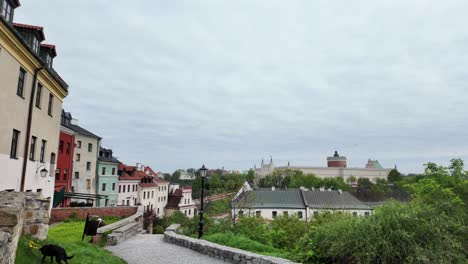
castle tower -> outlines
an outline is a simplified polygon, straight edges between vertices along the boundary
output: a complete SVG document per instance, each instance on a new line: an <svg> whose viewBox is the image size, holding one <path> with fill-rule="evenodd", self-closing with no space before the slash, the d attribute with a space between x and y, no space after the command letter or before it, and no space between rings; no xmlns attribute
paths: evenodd
<svg viewBox="0 0 468 264"><path fill-rule="evenodd" d="M347 158L344 156L340 156L336 150L334 154L334 155L330 157L327 158L327 163L328 167L341 168L346 168L347 166Z"/></svg>

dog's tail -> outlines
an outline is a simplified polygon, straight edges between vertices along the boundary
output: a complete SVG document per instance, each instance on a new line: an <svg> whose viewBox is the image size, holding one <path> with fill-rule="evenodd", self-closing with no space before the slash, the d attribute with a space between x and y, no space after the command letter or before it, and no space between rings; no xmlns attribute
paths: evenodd
<svg viewBox="0 0 468 264"><path fill-rule="evenodd" d="M65 259L71 259L75 256L71 255L73 256L65 256Z"/></svg>

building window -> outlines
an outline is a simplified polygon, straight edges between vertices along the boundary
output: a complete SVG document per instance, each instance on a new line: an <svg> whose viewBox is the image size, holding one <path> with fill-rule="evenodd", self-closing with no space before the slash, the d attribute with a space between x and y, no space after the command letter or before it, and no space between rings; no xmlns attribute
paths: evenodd
<svg viewBox="0 0 468 264"><path fill-rule="evenodd" d="M56 169L55 174L55 179L56 181L60 180L60 169Z"/></svg>
<svg viewBox="0 0 468 264"><path fill-rule="evenodd" d="M75 179L79 179L79 172L77 172L79 171L75 172Z"/></svg>
<svg viewBox="0 0 468 264"><path fill-rule="evenodd" d="M127 206L129 206L129 200L127 200L126 203Z"/></svg>
<svg viewBox="0 0 468 264"><path fill-rule="evenodd" d="M104 166L102 169L102 175L105 175L106 173L106 169Z"/></svg>
<svg viewBox="0 0 468 264"><path fill-rule="evenodd" d="M87 189L91 189L91 181L92 180L88 179L86 181L86 187Z"/></svg>
<svg viewBox="0 0 468 264"><path fill-rule="evenodd" d="M272 211L272 217L275 218L277 217L277 211Z"/></svg>
<svg viewBox="0 0 468 264"><path fill-rule="evenodd" d="M88 152L92 152L93 147L92 143L89 143L88 146Z"/></svg>
<svg viewBox="0 0 468 264"><path fill-rule="evenodd" d="M9 2L7 0L3 0L3 1L0 1L0 5L3 2L3 6L1 8L1 14L8 22L12 22L12 11L13 9Z"/></svg>
<svg viewBox="0 0 468 264"><path fill-rule="evenodd" d="M103 183L102 186L102 191L106 191L106 183Z"/></svg>
<svg viewBox="0 0 468 264"><path fill-rule="evenodd" d="M86 167L87 171L91 171L91 162L87 162Z"/></svg>
<svg viewBox="0 0 468 264"><path fill-rule="evenodd" d="M63 180L67 180L67 177L68 169L64 169L63 174Z"/></svg>
<svg viewBox="0 0 468 264"><path fill-rule="evenodd" d="M303 217L303 212L299 211L301 212L297 212L299 213L297 214L299 219L302 219Z"/></svg>
<svg viewBox="0 0 468 264"><path fill-rule="evenodd" d="M79 155L81 154L76 154L76 161L80 161L81 156Z"/></svg>
<svg viewBox="0 0 468 264"><path fill-rule="evenodd" d="M143 192L143 199L146 199L146 192Z"/></svg>
<svg viewBox="0 0 468 264"><path fill-rule="evenodd" d="M151 194L151 198L154 198L154 191L152 191Z"/></svg>
<svg viewBox="0 0 468 264"><path fill-rule="evenodd" d="M127 192L130 192L130 185L127 185Z"/></svg>
<svg viewBox="0 0 468 264"><path fill-rule="evenodd" d="M261 211L256 211L256 217L261 217Z"/></svg>
<svg viewBox="0 0 468 264"><path fill-rule="evenodd" d="M353 216L357 216L357 212L353 212L352 214Z"/></svg>
<svg viewBox="0 0 468 264"><path fill-rule="evenodd" d="M30 152L29 159L32 161L36 160L35 159L35 151L37 139L35 136L32 136L31 141Z"/></svg>
<svg viewBox="0 0 468 264"><path fill-rule="evenodd" d="M48 109L48 113L51 117L52 116L53 104L53 98L54 100L53 94L49 94L49 98Z"/></svg>
<svg viewBox="0 0 468 264"><path fill-rule="evenodd" d="M159 208L157 208L157 214L159 214Z"/></svg>
<svg viewBox="0 0 468 264"><path fill-rule="evenodd" d="M115 191L115 188L116 184L114 183L112 183L112 191Z"/></svg>
<svg viewBox="0 0 468 264"><path fill-rule="evenodd" d="M41 107L41 98L43 87L40 83L38 83L36 92L35 105L36 107L40 109Z"/></svg>
<svg viewBox="0 0 468 264"><path fill-rule="evenodd" d="M122 189L123 191L121 192L125 193L126 189L124 184L122 187L124 187ZM119 185L119 187L120 187L120 186Z"/></svg>
<svg viewBox="0 0 468 264"><path fill-rule="evenodd" d="M238 216L243 216L244 213L241 209L238 214L240 215Z"/></svg>
<svg viewBox="0 0 468 264"><path fill-rule="evenodd" d="M47 141L46 140L42 140L42 142L40 152L40 161L41 163L45 163L45 157L46 145Z"/></svg>
<svg viewBox="0 0 468 264"><path fill-rule="evenodd" d="M19 76L18 78L17 95L23 98L24 98L24 86L26 75L26 71L22 68L20 68Z"/></svg>
<svg viewBox="0 0 468 264"><path fill-rule="evenodd" d="M37 53L39 52L39 42L37 38L35 37L33 37L33 47L32 47L34 52Z"/></svg>
<svg viewBox="0 0 468 264"><path fill-rule="evenodd" d="M115 175L116 169L114 168L112 168L112 175Z"/></svg>
<svg viewBox="0 0 468 264"><path fill-rule="evenodd" d="M283 216L287 217L288 215L288 211L284 211L283 214Z"/></svg>
<svg viewBox="0 0 468 264"><path fill-rule="evenodd" d="M77 141L77 148L81 149L82 142L81 141Z"/></svg>
<svg viewBox="0 0 468 264"><path fill-rule="evenodd" d="M70 150L71 146L69 142L67 144L66 150L66 154L69 154L70 152Z"/></svg>
<svg viewBox="0 0 468 264"><path fill-rule="evenodd" d="M316 217L319 215L318 211L314 211L313 213L315 218Z"/></svg>
<svg viewBox="0 0 468 264"><path fill-rule="evenodd" d="M61 140L59 142L59 153L63 153L63 146L64 142Z"/></svg>
<svg viewBox="0 0 468 264"><path fill-rule="evenodd" d="M117 192L121 193L121 187L123 186L119 185L119 191Z"/></svg>

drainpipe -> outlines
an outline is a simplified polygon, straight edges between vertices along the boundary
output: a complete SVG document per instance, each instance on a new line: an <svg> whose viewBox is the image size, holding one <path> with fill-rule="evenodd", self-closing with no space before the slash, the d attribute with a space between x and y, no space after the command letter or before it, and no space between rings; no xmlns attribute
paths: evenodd
<svg viewBox="0 0 468 264"><path fill-rule="evenodd" d="M40 71L44 69L44 65L34 70L34 72L31 93L29 105L28 118L27 123L26 138L24 150L23 161L20 191L24 192L27 165L30 140L31 135L32 117L34 104L34 100L35 92L36 88L37 76Z"/></svg>

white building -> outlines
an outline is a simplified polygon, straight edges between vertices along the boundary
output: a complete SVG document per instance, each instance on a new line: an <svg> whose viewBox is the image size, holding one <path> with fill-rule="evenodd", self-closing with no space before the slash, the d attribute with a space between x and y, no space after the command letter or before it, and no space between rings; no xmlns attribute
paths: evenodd
<svg viewBox="0 0 468 264"><path fill-rule="evenodd" d="M195 174L192 170L192 172L188 172L184 170L179 170L180 174L179 180L195 180L196 176L195 178Z"/></svg>
<svg viewBox="0 0 468 264"><path fill-rule="evenodd" d="M177 185L172 185L171 183L170 188L169 198L166 208L166 212L167 216L169 216L178 210L189 218L193 218L196 213L196 207L192 197L192 188L187 186L181 188Z"/></svg>
<svg viewBox="0 0 468 264"><path fill-rule="evenodd" d="M346 181L349 177L362 178L366 178L375 183L379 179L387 179L389 172L393 169L389 168L383 168L378 161L369 159L368 162L364 168L347 168L347 157L341 156L335 151L334 155L327 158L327 167L311 166L291 166L288 161L287 166L274 166L272 158L269 163L264 163L262 158L261 168L254 167L255 175L257 183L262 178L276 171L280 171L289 169L302 171L305 174L313 174L320 178L326 178L341 177Z"/></svg>
<svg viewBox="0 0 468 264"><path fill-rule="evenodd" d="M308 190L304 188L299 189L279 190L274 188L268 189L260 189L254 190L244 184L242 192L234 198L232 213L235 218L242 215L262 217L267 220L273 220L275 217L283 215L296 216L306 221L313 220L314 216L327 212L333 213L338 212L348 213L357 216L366 216L371 214L373 209L369 206L363 203L347 192L321 189L317 190Z"/></svg>

